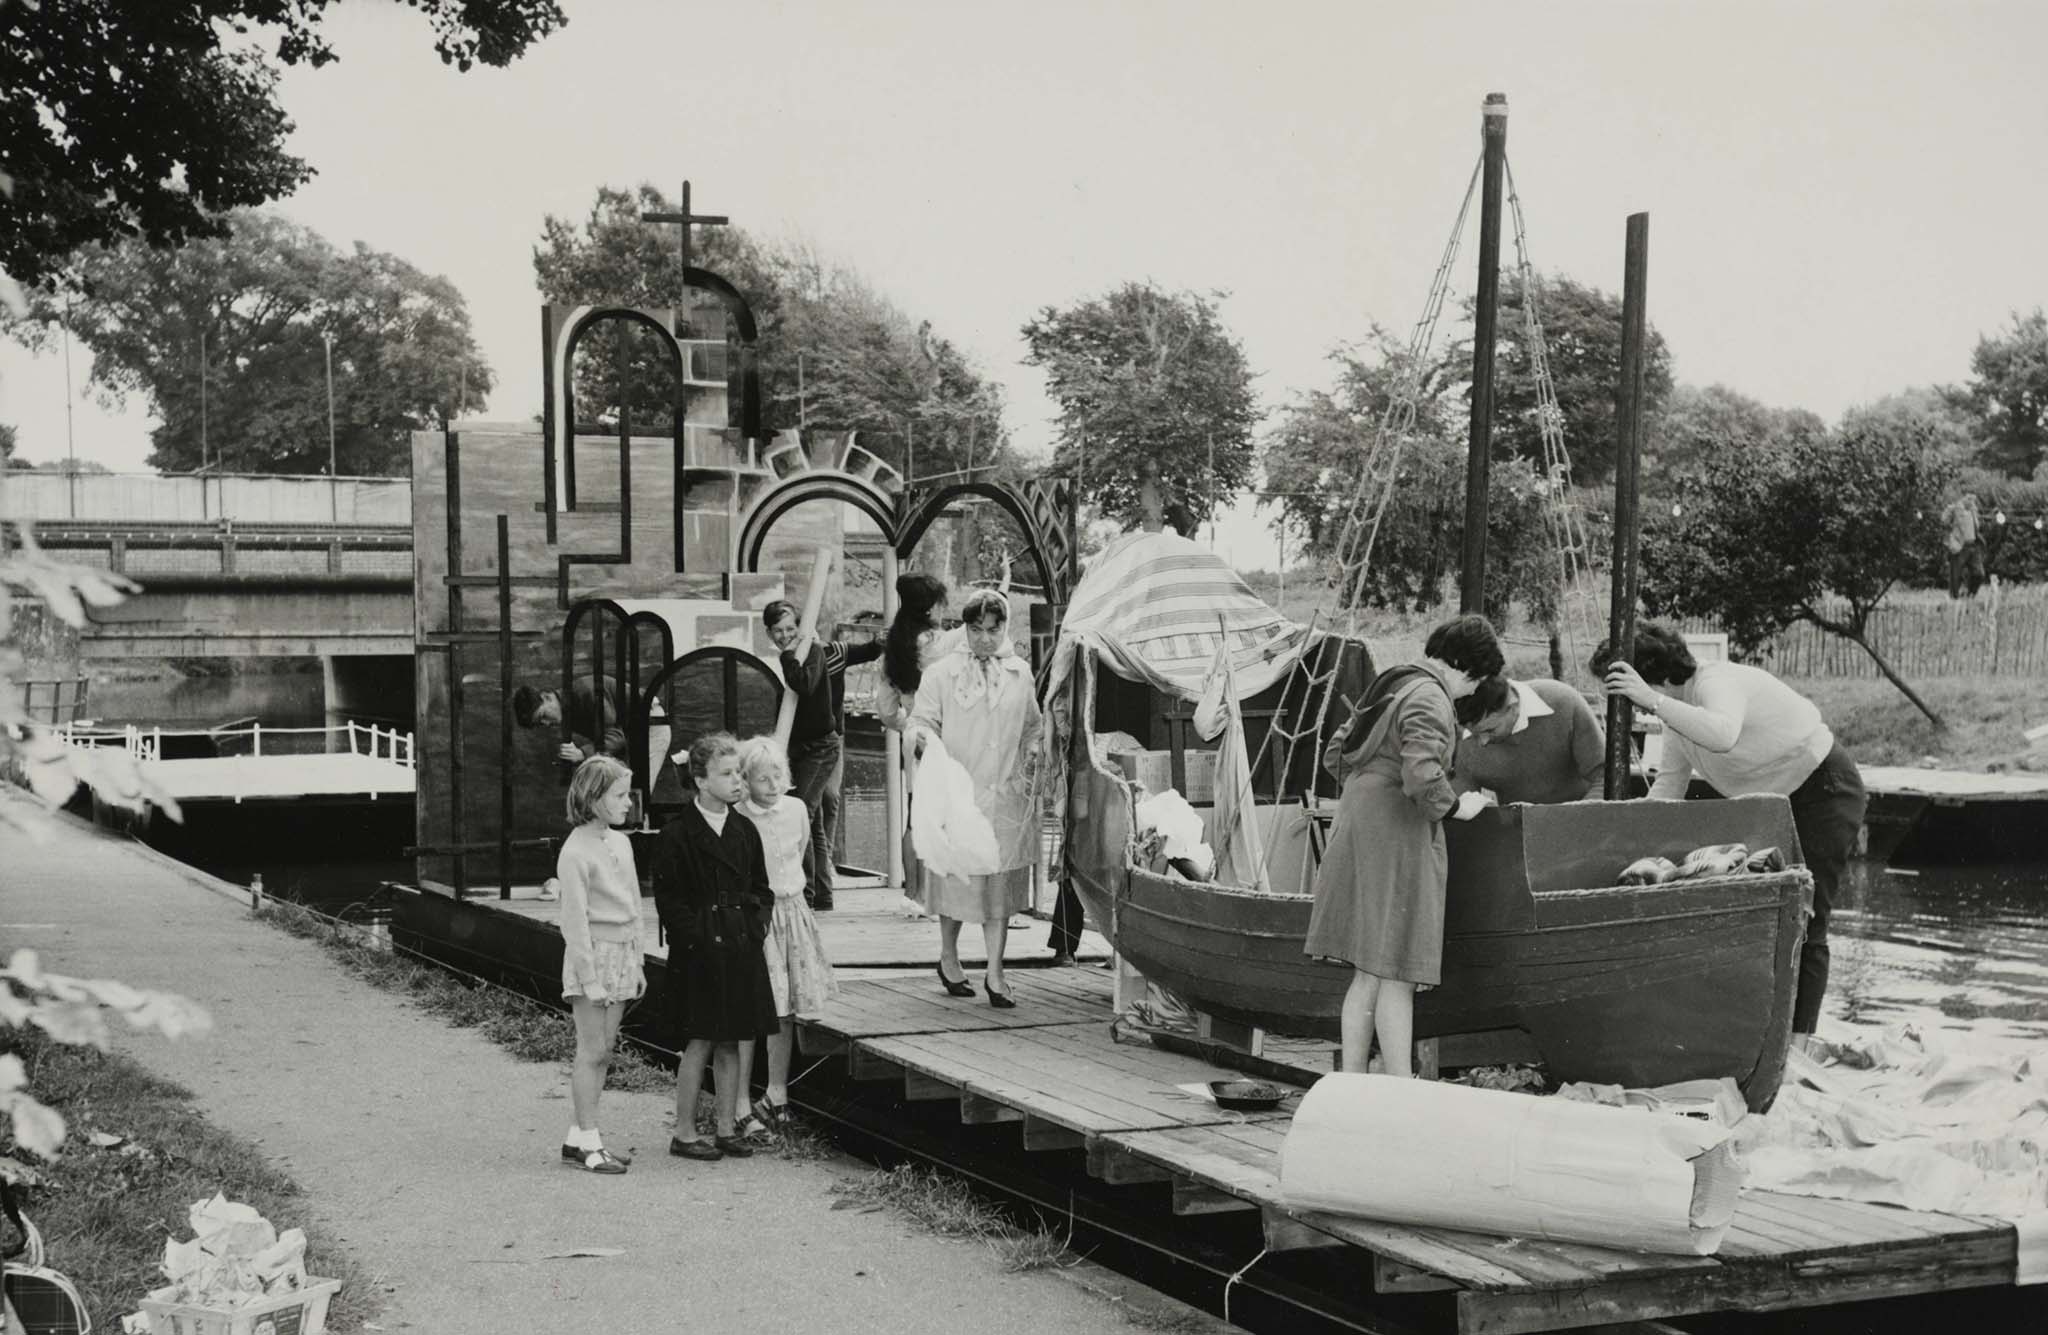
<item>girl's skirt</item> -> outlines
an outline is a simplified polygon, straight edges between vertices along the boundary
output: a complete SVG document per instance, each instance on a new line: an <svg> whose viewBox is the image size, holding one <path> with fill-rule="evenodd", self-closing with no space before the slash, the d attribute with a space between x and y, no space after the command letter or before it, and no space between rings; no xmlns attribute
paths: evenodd
<svg viewBox="0 0 2048 1335"><path fill-rule="evenodd" d="M800 893L777 894L763 951L778 1017L815 1014L838 994L838 985L821 940L813 912Z"/></svg>
<svg viewBox="0 0 2048 1335"><path fill-rule="evenodd" d="M618 1004L639 999L646 991L642 945L638 942L618 942L598 941L591 944L596 985L603 989L605 1004ZM574 976L571 962L565 958L563 969L563 999L572 1000L587 995Z"/></svg>

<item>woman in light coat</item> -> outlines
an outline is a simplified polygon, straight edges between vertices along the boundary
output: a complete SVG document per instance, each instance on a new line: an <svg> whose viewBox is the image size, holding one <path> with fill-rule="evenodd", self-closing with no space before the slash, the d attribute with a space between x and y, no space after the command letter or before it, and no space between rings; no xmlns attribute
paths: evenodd
<svg viewBox="0 0 2048 1335"><path fill-rule="evenodd" d="M994 828L999 867L987 875L949 876L926 869L920 898L926 910L940 917L940 979L952 996L973 995L958 958L958 938L963 921L981 922L987 951L986 992L993 1007L1008 1008L1015 1005L1004 985L1004 952L1009 916L1027 907L1040 836L1034 787L1041 716L1030 666L1014 653L1008 639L1009 607L1004 594L985 590L972 595L962 608L967 650L937 659L924 670L904 731L916 754L922 755L927 739L935 736L972 779L974 804ZM939 800L927 793L916 800Z"/></svg>

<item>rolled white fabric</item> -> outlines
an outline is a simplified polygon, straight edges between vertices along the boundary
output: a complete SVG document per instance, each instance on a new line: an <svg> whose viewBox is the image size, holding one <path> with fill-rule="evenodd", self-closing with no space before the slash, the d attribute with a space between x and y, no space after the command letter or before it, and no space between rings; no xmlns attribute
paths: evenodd
<svg viewBox="0 0 2048 1335"><path fill-rule="evenodd" d="M1380 1075L1332 1074L1317 1082L1296 1113L1282 1151L1281 1189L1288 1206L1405 1223L1665 1253L1712 1255L1721 1243L1741 1192L1742 1172L1726 1129L1687 1117Z"/></svg>

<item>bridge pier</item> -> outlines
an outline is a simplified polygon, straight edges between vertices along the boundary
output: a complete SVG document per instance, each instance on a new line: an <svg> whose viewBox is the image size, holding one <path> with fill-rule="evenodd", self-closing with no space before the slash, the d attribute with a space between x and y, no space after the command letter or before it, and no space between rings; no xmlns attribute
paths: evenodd
<svg viewBox="0 0 2048 1335"><path fill-rule="evenodd" d="M396 726L407 732L414 731L414 683L412 658L398 655L349 655L325 654L321 656L325 721L331 728L353 718L371 721L385 727ZM330 751L347 749L345 736L330 732L327 744Z"/></svg>

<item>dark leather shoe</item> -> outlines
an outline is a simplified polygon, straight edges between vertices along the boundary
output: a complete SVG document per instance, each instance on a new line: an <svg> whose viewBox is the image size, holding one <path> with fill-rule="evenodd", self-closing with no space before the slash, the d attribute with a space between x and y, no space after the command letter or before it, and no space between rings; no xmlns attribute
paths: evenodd
<svg viewBox="0 0 2048 1335"><path fill-rule="evenodd" d="M834 910L834 898L830 893L817 896L810 901L810 906L814 912L829 912Z"/></svg>
<svg viewBox="0 0 2048 1335"><path fill-rule="evenodd" d="M985 982L984 987L992 1007L1000 1009L1008 1009L1015 1008L1016 1004L1010 992L1000 992Z"/></svg>
<svg viewBox="0 0 2048 1335"><path fill-rule="evenodd" d="M947 978L942 964L937 967L937 974L947 994L953 997L972 997L975 993L974 986L964 978L956 981Z"/></svg>
<svg viewBox="0 0 2048 1335"><path fill-rule="evenodd" d="M716 1149L726 1157L743 1158L753 1157L755 1150L745 1140L737 1136L718 1136L713 1142Z"/></svg>
<svg viewBox="0 0 2048 1335"><path fill-rule="evenodd" d="M1051 963L1051 967L1073 967L1076 962L1074 955L1064 951L1054 953Z"/></svg>
<svg viewBox="0 0 2048 1335"><path fill-rule="evenodd" d="M672 1137L669 1146L669 1155L703 1161L715 1161L725 1156L721 1143L701 1139L685 1140Z"/></svg>
<svg viewBox="0 0 2048 1335"><path fill-rule="evenodd" d="M624 1174L627 1170L626 1164L605 1150L598 1149L589 1151L580 1151L578 1157L566 1161L579 1168L602 1175L615 1175Z"/></svg>

